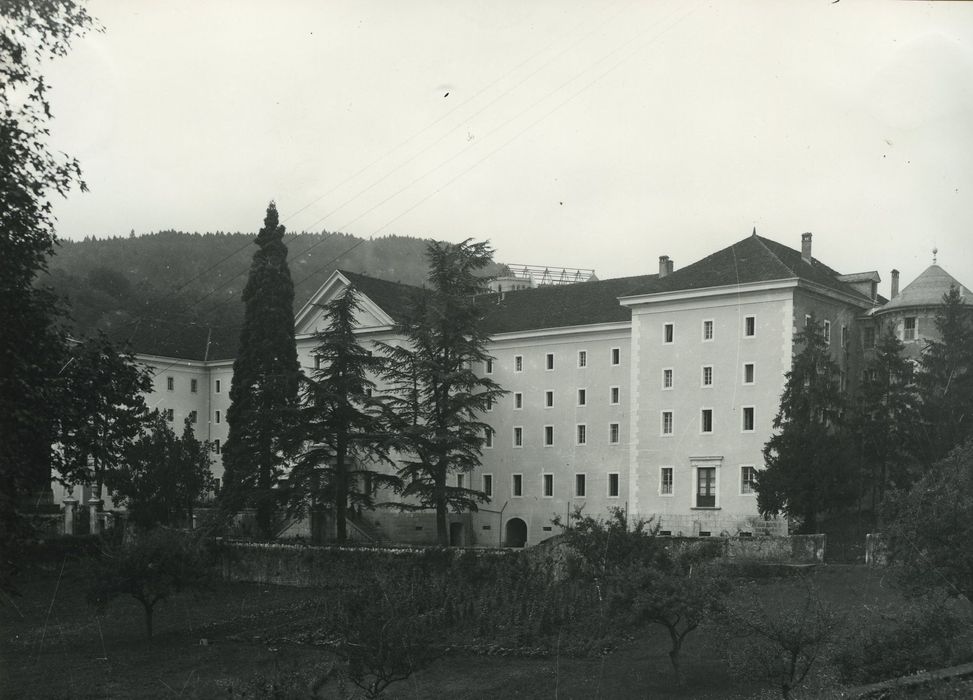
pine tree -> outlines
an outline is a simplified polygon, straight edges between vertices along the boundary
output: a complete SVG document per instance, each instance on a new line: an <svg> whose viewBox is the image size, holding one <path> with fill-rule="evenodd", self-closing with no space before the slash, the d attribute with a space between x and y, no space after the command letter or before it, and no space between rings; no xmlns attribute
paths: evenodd
<svg viewBox="0 0 973 700"><path fill-rule="evenodd" d="M383 402L371 396L375 385L371 378L379 373L384 363L361 345L355 333L357 325L356 314L361 308L357 291L351 287L323 307L327 328L316 335L317 344L313 352L317 367L309 378L304 378L298 436L304 447L289 475L289 505L292 512L303 512L322 495L330 502L335 522L336 540L347 540L348 504L372 508L375 488L396 487L401 483L394 475L374 470L374 466L394 464L388 453L393 443L389 427L389 418Z"/></svg>
<svg viewBox="0 0 973 700"><path fill-rule="evenodd" d="M267 209L264 225L255 241L258 247L253 257L248 280L243 292L245 311L238 355L234 363L227 420L229 431L223 457L225 483L223 505L227 512L236 513L248 504L257 510L257 524L264 537L272 537L275 511L275 488L285 462L285 437L295 422L300 371L297 359L293 319L293 286L287 262L287 249L283 242L284 228L279 222L276 206L272 201Z"/></svg>
<svg viewBox="0 0 973 700"><path fill-rule="evenodd" d="M818 514L843 507L854 502L857 496L854 475L850 467L844 423L845 397L840 391L839 368L830 355L820 324L812 317L804 330L795 335L795 344L801 347L786 375L785 387L773 426L776 432L764 446L765 470L759 472L757 481L758 509L763 516L782 514L802 520L802 532L816 531Z"/></svg>
<svg viewBox="0 0 973 700"><path fill-rule="evenodd" d="M486 495L474 489L447 483L450 475L467 474L479 465L485 433L490 428L477 417L505 392L491 379L478 376L474 370L489 358L485 348L489 338L482 326L486 308L473 297L484 289L484 279L476 274L492 262L492 250L487 243L467 240L457 244L433 241L427 249L430 285L413 302L398 331L408 340L404 346L384 346L389 365L386 374L396 400L396 411L402 419L399 429L409 455L398 471L405 484L401 495L411 500L396 505L405 510L435 509L438 541L442 545L449 545L447 511L476 510L478 504L487 500Z"/></svg>

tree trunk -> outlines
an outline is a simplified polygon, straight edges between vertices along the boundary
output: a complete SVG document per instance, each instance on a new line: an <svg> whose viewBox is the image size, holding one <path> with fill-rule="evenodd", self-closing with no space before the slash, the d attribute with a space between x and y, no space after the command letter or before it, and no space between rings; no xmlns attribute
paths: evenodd
<svg viewBox="0 0 973 700"><path fill-rule="evenodd" d="M449 536L447 503L445 491L445 486L446 476L444 468L437 476L436 481L436 489L437 493L436 502L436 520L438 544L441 546L449 546L450 542Z"/></svg>
<svg viewBox="0 0 973 700"><path fill-rule="evenodd" d="M345 465L346 455L346 449L341 441L337 447L334 484L334 509L336 528L336 541L341 542L347 542L347 515L348 487L347 470Z"/></svg>
<svg viewBox="0 0 973 700"><path fill-rule="evenodd" d="M683 678L681 673L680 656L681 646L683 639L674 628L668 628L672 642L672 646L668 654L675 674L677 685L683 686Z"/></svg>
<svg viewBox="0 0 973 700"><path fill-rule="evenodd" d="M151 639L153 635L153 605L143 602L145 617L147 639Z"/></svg>

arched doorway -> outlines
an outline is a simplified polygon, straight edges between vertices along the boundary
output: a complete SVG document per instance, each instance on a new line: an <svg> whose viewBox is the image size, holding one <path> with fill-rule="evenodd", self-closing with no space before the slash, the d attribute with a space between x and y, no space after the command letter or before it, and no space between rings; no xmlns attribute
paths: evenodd
<svg viewBox="0 0 973 700"><path fill-rule="evenodd" d="M527 539L527 525L525 521L519 518L511 518L506 525L505 531L504 546L511 547L525 547Z"/></svg>

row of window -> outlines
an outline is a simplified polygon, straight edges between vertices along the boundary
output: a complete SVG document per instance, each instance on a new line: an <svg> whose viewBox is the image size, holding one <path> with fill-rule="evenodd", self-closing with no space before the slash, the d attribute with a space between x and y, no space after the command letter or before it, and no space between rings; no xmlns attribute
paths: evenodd
<svg viewBox="0 0 973 700"><path fill-rule="evenodd" d="M521 448L525 446L525 435L523 426L514 426L512 434L512 447ZM620 423L608 423L608 444L620 444ZM585 445L588 441L588 430L586 424L576 424L575 445ZM543 429L543 443L545 447L555 446L555 431L553 425L545 425ZM484 438L484 448L494 448L494 431L490 428L486 428Z"/></svg>
<svg viewBox="0 0 973 700"><path fill-rule="evenodd" d="M619 472L607 472L606 493L607 498L618 498L620 494ZM510 496L514 498L520 498L524 496L525 492L524 488L525 484L523 473L516 473L511 475L510 486ZM587 498L587 474L577 472L574 476L574 498ZM554 474L547 473L541 475L541 496L547 498L554 498ZM494 481L493 474L482 474L482 491L489 497L494 497ZM457 486L464 487L464 475L460 474L457 478Z"/></svg>
<svg viewBox="0 0 973 700"><path fill-rule="evenodd" d="M513 410L522 410L524 406L524 392L515 392L512 394ZM617 405L620 403L620 387L615 386L609 387L609 405ZM587 405L588 392L586 388L578 388L576 395L577 406L582 407ZM550 408L554 407L555 392L552 390L546 390L544 396L544 408ZM487 404L487 411L492 411L494 407L494 403L491 398Z"/></svg>
<svg viewBox="0 0 973 700"><path fill-rule="evenodd" d="M823 320L822 334L825 342L830 345L832 336L831 327L831 322L827 320ZM848 337L848 327L845 325L841 325L841 347L847 347ZM809 325L812 318L810 314L805 314L805 328Z"/></svg>
<svg viewBox="0 0 973 700"><path fill-rule="evenodd" d="M714 370L712 365L703 365L701 368L701 377L700 382L702 387L710 388L714 386ZM673 368L662 368L662 390L670 390L674 388L674 381L675 377ZM747 385L755 383L755 363L745 363L743 366L743 384Z"/></svg>
<svg viewBox="0 0 973 700"><path fill-rule="evenodd" d="M166 420L172 422L174 419L174 409L169 408L163 409L162 413ZM190 422L195 424L198 420L198 414L196 410L189 411L188 417ZM222 416L220 409L214 412L214 422L220 425Z"/></svg>
<svg viewBox="0 0 973 700"><path fill-rule="evenodd" d="M741 428L742 432L753 432L755 428L755 408L752 406L745 406L741 408ZM700 412L700 432L704 434L714 433L714 414L713 409L707 408L703 408ZM661 435L666 436L671 436L675 433L674 411L670 410L665 410L661 412Z"/></svg>
<svg viewBox="0 0 973 700"><path fill-rule="evenodd" d="M715 340L715 321L711 319L702 320L701 331L701 341L708 342ZM756 319L754 315L744 316L743 331L743 337L751 338L756 336ZM676 326L674 322L668 322L663 324L663 344L670 344L674 343L676 339Z"/></svg>
<svg viewBox="0 0 973 700"><path fill-rule="evenodd" d="M609 350L609 358L611 366L617 366L621 364L621 348L616 347ZM577 368L584 368L588 366L589 360L589 354L587 350L579 350L577 353ZM555 368L555 353L547 353L545 357L545 369L552 372ZM516 355L514 358L514 372L524 372L524 355ZM484 373L489 375L494 373L495 363L493 359L487 359L484 364Z"/></svg>
<svg viewBox="0 0 973 700"><path fill-rule="evenodd" d="M175 387L175 378L171 376L166 376L166 387L168 391L174 391ZM195 378L190 378L190 393L198 393L198 380ZM221 388L222 384L220 379L216 379L214 389L216 394L221 393Z"/></svg>

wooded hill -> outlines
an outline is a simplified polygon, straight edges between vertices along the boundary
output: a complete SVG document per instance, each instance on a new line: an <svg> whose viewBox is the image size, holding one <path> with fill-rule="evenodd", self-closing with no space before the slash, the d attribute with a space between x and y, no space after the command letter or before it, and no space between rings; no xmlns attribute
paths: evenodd
<svg viewBox="0 0 973 700"><path fill-rule="evenodd" d="M255 246L253 233L188 233L169 230L146 235L62 242L50 263L47 283L68 302L73 332L80 334L102 329L115 339L129 342L134 351L194 359L221 359L235 356L243 308L241 297ZM426 239L398 236L364 239L341 233L287 234L288 259L295 288L295 311L300 308L334 270L339 268L384 279L420 286L427 280Z"/></svg>

